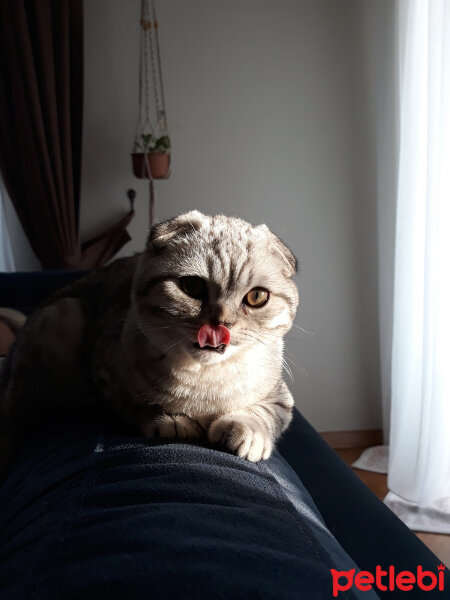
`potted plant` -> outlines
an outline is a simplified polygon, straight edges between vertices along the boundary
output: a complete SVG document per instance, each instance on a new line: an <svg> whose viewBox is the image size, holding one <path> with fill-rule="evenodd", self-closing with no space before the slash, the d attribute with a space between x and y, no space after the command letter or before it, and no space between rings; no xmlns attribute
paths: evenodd
<svg viewBox="0 0 450 600"><path fill-rule="evenodd" d="M133 168L134 175L138 178L149 178L149 171L153 179L161 179L169 177L170 163L170 138L166 135L155 137L150 133L140 134L140 137L135 144L134 151L132 154Z"/></svg>
<svg viewBox="0 0 450 600"><path fill-rule="evenodd" d="M170 164L170 150L171 146L170 139L166 134L155 139L149 155L149 161L151 173L153 178L158 179L166 178L169 176Z"/></svg>

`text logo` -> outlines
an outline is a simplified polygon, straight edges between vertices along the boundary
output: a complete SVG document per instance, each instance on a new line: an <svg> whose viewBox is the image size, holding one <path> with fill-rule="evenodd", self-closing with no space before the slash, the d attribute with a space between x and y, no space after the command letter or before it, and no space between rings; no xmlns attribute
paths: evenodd
<svg viewBox="0 0 450 600"><path fill-rule="evenodd" d="M368 571L361 571L357 573L355 568L348 571L338 571L331 568L331 572L333 583L333 597L338 597L339 592L348 590L353 586L362 591L367 591L376 588L381 591L393 591L397 589L403 591L409 591L416 587L425 591L430 591L437 588L440 592L444 590L444 577L445 565L441 564L437 566L437 573L423 569L419 564L415 573L404 570L396 573L394 565L389 566L387 570L383 570L381 566L377 565L374 574Z"/></svg>

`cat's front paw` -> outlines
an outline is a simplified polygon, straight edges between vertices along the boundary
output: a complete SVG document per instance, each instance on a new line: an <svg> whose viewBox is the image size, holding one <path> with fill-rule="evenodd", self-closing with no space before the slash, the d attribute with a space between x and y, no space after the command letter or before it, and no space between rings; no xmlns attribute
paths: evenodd
<svg viewBox="0 0 450 600"><path fill-rule="evenodd" d="M200 424L186 415L182 414L171 415L167 414L163 414L142 424L141 428L145 436L149 438L157 437L166 438L171 438L192 439L201 437L204 433L204 430Z"/></svg>
<svg viewBox="0 0 450 600"><path fill-rule="evenodd" d="M241 457L253 462L268 459L272 452L273 446L273 442L267 431L253 422L248 423L243 419L224 416L219 418L212 423L208 431L208 438L210 442L221 445Z"/></svg>

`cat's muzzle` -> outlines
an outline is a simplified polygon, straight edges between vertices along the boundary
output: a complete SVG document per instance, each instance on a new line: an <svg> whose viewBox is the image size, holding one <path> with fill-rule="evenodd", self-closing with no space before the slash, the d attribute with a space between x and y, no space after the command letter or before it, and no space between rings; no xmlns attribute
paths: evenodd
<svg viewBox="0 0 450 600"><path fill-rule="evenodd" d="M197 349L203 351L214 351L219 353L222 354L224 353L226 348L226 344L221 344L217 346L206 346L200 347L199 343L195 343L194 346Z"/></svg>

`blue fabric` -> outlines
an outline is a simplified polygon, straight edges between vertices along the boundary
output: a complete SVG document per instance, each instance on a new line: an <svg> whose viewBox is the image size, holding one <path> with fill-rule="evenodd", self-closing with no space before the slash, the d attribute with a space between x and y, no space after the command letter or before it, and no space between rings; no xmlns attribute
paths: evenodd
<svg viewBox="0 0 450 600"><path fill-rule="evenodd" d="M188 444L154 442L80 424L62 426L58 424L39 431L28 438L0 494L0 566L1 598L5 599L156 598L210 599L261 598L268 599L331 598L331 568L350 569L353 564L324 526L309 495L294 473L277 452L267 463L253 464L219 450ZM339 597L355 598L350 592Z"/></svg>
<svg viewBox="0 0 450 600"><path fill-rule="evenodd" d="M56 290L69 284L83 276L87 272L76 270L72 271L64 270L45 270L37 272L20 272L8 273L0 272L0 307L14 308L28 315L38 305Z"/></svg>
<svg viewBox="0 0 450 600"><path fill-rule="evenodd" d="M278 446L280 452L299 476L303 484L311 495L326 525L349 555L357 562L360 569L374 573L377 565L384 567L394 565L397 573L403 570L415 573L419 564L425 569L436 573L436 567L441 561L421 541L387 506L383 504L327 444L299 412L295 409L293 421L287 433L281 440ZM421 590L416 587L410 594L414 599L436 600L449 596L450 584L450 569L445 570L445 591L433 590ZM398 590L377 591L380 598L404 598L405 592Z"/></svg>
<svg viewBox="0 0 450 600"><path fill-rule="evenodd" d="M99 582L111 576L113 581L129 565L130 586L136 586L148 566L154 574L156 565L165 561L155 546L145 560L145 540L140 540L146 529L137 518L141 511L148 523L153 522L148 512L153 505L137 504L129 528L119 526L123 509L106 506L108 492L114 498L128 488L130 493L146 479L145 469L129 457L123 465L114 467L114 461L128 456L132 449L119 448L130 439L106 437L106 452L92 452L100 431L74 425L73 429L38 431L29 440L0 498L0 598L64 598L60 595L44 596L45 586L65 586L78 567L80 581L70 582L74 589L97 577ZM433 572L440 561L356 476L296 410L293 423L278 445L280 453L302 480L287 477L297 491L304 511L309 505L307 489L329 529L360 568L374 573L376 565L395 565L396 569L415 571L418 564ZM189 460L189 453L173 455L162 453L151 478L167 480L172 494L180 492L179 503L188 496L196 516L205 516L209 505L204 498L205 478L216 498L222 499L222 514L217 524L216 534L211 520L208 531L214 541L228 523L230 535L234 535L215 557L217 561L235 551L243 564L257 562L257 543L243 546L249 557L242 558L236 539L244 543L246 528L245 514L249 515L249 526L258 530L269 549L280 548L280 542L275 539L273 525L258 517L258 502L253 509L242 503L245 487L242 477L262 477L262 481L272 481L284 473L276 456L265 466L272 471L263 475L261 465L242 464L231 456L216 452L219 474L211 469L207 459L203 467L203 454L192 455L193 465L177 462L180 458ZM50 293L80 276L80 272L44 271L39 273L0 273L0 305L30 310ZM261 580L246 572L249 584L256 579L262 585L271 573L273 580L265 599L273 596L274 582L278 576L279 598L288 597L298 585L296 598L319 598L318 592L307 596L301 574L308 570L306 559L296 558L283 564L283 547L273 563L264 552L257 572L263 571ZM227 572L225 562L216 573L206 574L196 583L189 583L188 590L202 588L197 597L220 598L219 585L231 585L223 573L237 586L243 571L239 563ZM282 503L273 514L267 504L268 496L263 496L263 510L278 518L281 536L287 535L287 548L303 548L294 544L296 518L283 519ZM170 526L176 522L165 513L166 532L171 530L172 552L176 551L175 542L195 529L192 518L177 532ZM306 509L308 528L314 538L326 535ZM318 539L319 548L331 557L336 569L340 559L334 554L335 546ZM414 589L414 598L441 599L446 593ZM133 598L122 587L110 590L108 598ZM377 592L381 598L404 598L404 591ZM86 550L82 537L90 525L93 539ZM179 574L171 575L171 586L177 581L184 583L185 571L183 566ZM156 447L146 443L136 456L141 457ZM260 487L256 486L246 497L250 503ZM146 598L162 597L148 588ZM450 576L447 568L445 590L450 589ZM123 541L120 558L118 548L119 532ZM182 477L178 490L175 468ZM194 502L196 489L200 491L199 503ZM108 471L112 480L102 483ZM7 595L1 593L1 585L6 585ZM93 592L83 597L100 598ZM100 567L96 558L106 558ZM235 599L245 596L235 590ZM239 506L233 508L234 493ZM161 532L162 521L154 531ZM13 592L14 580L19 587ZM163 456L169 462L161 465ZM31 594L21 593L27 587ZM72 598L80 597L74 590ZM210 449L204 456L211 458ZM217 514L211 502L211 512ZM207 538L199 536L198 543Z"/></svg>

